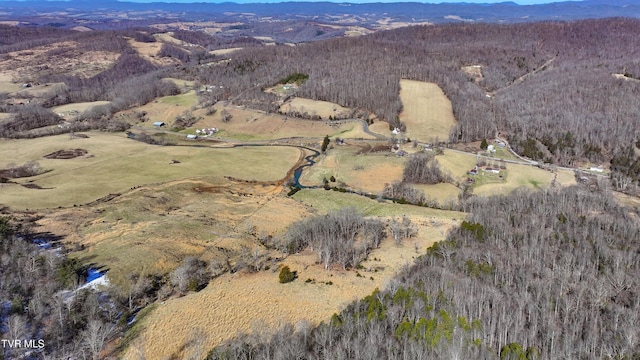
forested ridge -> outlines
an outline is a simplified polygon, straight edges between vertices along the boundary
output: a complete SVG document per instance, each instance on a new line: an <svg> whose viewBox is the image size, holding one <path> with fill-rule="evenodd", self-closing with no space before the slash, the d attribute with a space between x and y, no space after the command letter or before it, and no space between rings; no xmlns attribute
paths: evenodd
<svg viewBox="0 0 640 360"><path fill-rule="evenodd" d="M202 99L203 106L223 99L260 110L277 111L282 99L264 90L294 73L305 74L309 79L292 95L333 102L355 109L351 116L385 121L402 128L398 116L403 109L399 97L400 79L410 79L437 83L451 100L457 124L447 139L418 139L423 141L466 142L492 138L499 132L508 139L517 152L532 159L567 166L574 166L588 162L599 164L612 163L614 184L619 190L637 192L640 173L640 158L634 152L640 142L639 104L636 100L640 91L640 45L635 40L640 28L640 20L620 18L566 22L544 22L513 24L447 24L431 26L416 26L374 33L366 36L331 39L292 46L261 46L257 40L245 37L226 39L197 32L177 31L174 36L198 47L165 43L159 55L180 60L184 64L172 69L170 76L196 80L202 85L218 85ZM154 29L136 29L80 33L62 29L40 29L0 26L0 33L5 35L0 51L4 54L62 40L78 42L81 50L116 52L122 54L114 66L104 72L88 78L58 74L45 74L34 80L45 82L62 81L66 86L41 103L46 108L67 103L100 100L118 101L89 115L94 119L109 119L116 111L147 102L152 97L175 93L176 89L158 81L170 71L140 57L125 40L153 41ZM205 51L224 47L244 47L231 55L213 56ZM479 66L480 75L472 75L464 71L467 66ZM101 127L122 128L121 123ZM130 85L132 81L138 84L134 93ZM8 137L12 131L2 131Z"/></svg>
<svg viewBox="0 0 640 360"><path fill-rule="evenodd" d="M582 161L607 162L640 139L638 117L638 102L640 67L638 61L639 43L634 40L640 28L640 20L613 18L570 22L545 22L507 25L487 24L452 24L433 26L416 26L354 38L335 39L290 47L282 46L246 49L223 65L197 69L196 78L206 84L225 84L224 89L213 95L217 100L230 99L236 103L272 111L277 109L277 96L261 91L292 73L308 74L309 78L295 95L334 102L344 106L371 112L380 119L398 125L397 117L403 107L399 99L399 80L403 78L434 82L441 86L452 102L457 125L450 137L439 141L465 142L491 138L499 132L506 136L517 151L533 159L572 167ZM463 66L481 65L482 79L475 78L464 71Z"/></svg>
<svg viewBox="0 0 640 360"><path fill-rule="evenodd" d="M639 325L640 226L637 213L617 205L608 193L573 187L534 192L522 190L507 196L471 199L466 204L471 216L448 235L447 240L434 245L411 266L407 268L383 291L376 291L369 296L348 306L343 312L315 328L301 324L284 328L265 340L264 334L247 334L215 349L209 354L210 359L566 359L634 359L640 356Z"/></svg>

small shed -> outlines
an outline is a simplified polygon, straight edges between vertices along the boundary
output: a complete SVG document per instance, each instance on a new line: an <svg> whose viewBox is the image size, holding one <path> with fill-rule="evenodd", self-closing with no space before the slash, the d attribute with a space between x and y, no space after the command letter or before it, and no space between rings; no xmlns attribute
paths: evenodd
<svg viewBox="0 0 640 360"><path fill-rule="evenodd" d="M159 121L157 121L153 123L153 126L156 127L164 127L166 125L165 122Z"/></svg>
<svg viewBox="0 0 640 360"><path fill-rule="evenodd" d="M194 140L198 138L198 136L193 134L190 134L186 135L187 140L188 139L192 139Z"/></svg>

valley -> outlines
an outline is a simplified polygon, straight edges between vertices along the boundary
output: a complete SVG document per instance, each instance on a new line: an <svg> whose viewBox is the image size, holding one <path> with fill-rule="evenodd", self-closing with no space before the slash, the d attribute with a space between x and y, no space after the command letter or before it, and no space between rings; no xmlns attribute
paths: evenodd
<svg viewBox="0 0 640 360"><path fill-rule="evenodd" d="M295 37L246 36L236 13L223 21L155 23L140 21L140 28L81 31L0 24L6 43L0 44L0 193L4 283L0 290L7 309L0 312L3 336L13 331L25 337L38 327L48 343L39 355L134 359L241 358L248 347L260 352L283 347L277 358L290 358L297 351L311 356L314 346L358 358L395 358L400 352L446 358L453 350L477 358L503 358L503 351L540 351L544 358L582 354L606 332L616 334L632 325L594 330L585 324L582 338L566 328L583 320L568 316L571 305L560 299L564 289L546 278L556 271L582 305L594 282L603 283L599 300L584 306L584 313L627 317L638 308L634 299L638 263L630 254L637 248L639 164L640 148L634 98L640 89L633 80L635 47L616 57L621 45L606 37L632 38L640 25L634 19L611 19L556 23L398 26L397 20L353 20L329 28L346 33L305 42ZM83 285L88 268L103 274L109 285L71 298L60 295ZM538 319L542 331L528 335L521 322L496 313L500 307ZM543 304L556 304L554 310L512 302L509 292L525 292L521 299L535 300L519 285L527 283ZM380 347L362 348L345 340L360 331L378 339ZM576 351L557 345L559 335L549 330L553 313L564 339L575 339ZM561 27L564 38L581 43L568 48L554 36ZM321 31L328 25L313 24L293 32ZM623 344L619 336L616 345L636 354L637 344ZM590 278L577 281L579 271L567 264L579 265ZM604 38L588 45L591 34L603 30ZM29 249L40 240L54 249ZM536 276L516 275L520 265ZM289 281L283 281L283 269L294 271ZM560 90L566 103L550 98ZM25 354L11 349L6 359Z"/></svg>

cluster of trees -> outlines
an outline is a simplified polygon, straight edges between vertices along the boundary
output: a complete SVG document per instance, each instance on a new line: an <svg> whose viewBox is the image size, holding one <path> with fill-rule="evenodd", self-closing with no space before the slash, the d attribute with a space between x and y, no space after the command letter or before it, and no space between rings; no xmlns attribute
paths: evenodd
<svg viewBox="0 0 640 360"><path fill-rule="evenodd" d="M36 161L30 161L22 165L17 165L13 163L8 164L7 169L0 169L0 178L15 178L30 177L34 176L39 175L45 172L46 170L42 168L40 164Z"/></svg>
<svg viewBox="0 0 640 360"><path fill-rule="evenodd" d="M436 205L434 204L429 204L425 195L424 192L415 188L410 184L406 182L402 181L394 181L388 185L386 183L381 196L392 199L397 199L400 203L405 202L413 204L423 204Z"/></svg>
<svg viewBox="0 0 640 360"><path fill-rule="evenodd" d="M433 152L420 152L410 156L404 167L403 174L403 181L405 182L423 184L436 184L449 181L451 176L446 175L441 169L437 160Z"/></svg>
<svg viewBox="0 0 640 360"><path fill-rule="evenodd" d="M60 358L97 358L107 341L122 333L126 324L126 317L122 317L123 307L106 293L99 294L90 290L75 290L79 284L83 282L86 275L86 269L76 260L68 258L63 253L44 249L30 240L35 236L45 237L55 246L56 238L50 234L29 234L27 225L3 215L0 219L0 297L9 307L3 306L0 315L2 338L13 340L33 340L34 348L12 348L4 345L0 350L0 357L9 359L38 356Z"/></svg>
<svg viewBox="0 0 640 360"><path fill-rule="evenodd" d="M265 339L264 334L243 335L212 350L208 359L270 358L275 359L307 358L312 359L414 359L423 358L446 359L552 359L583 358L632 359L640 356L640 297L638 293L640 286L640 225L637 220L638 214L619 206L608 193L574 187L534 192L522 190L507 196L487 198L470 198L465 205L471 215L443 241L435 244L410 267L401 272L388 287L350 305L338 315L315 328L287 326Z"/></svg>
<svg viewBox="0 0 640 360"><path fill-rule="evenodd" d="M622 191L629 192L637 194L640 186L640 157L633 146L629 146L625 149L621 149L615 154L611 160L611 179L613 184L617 190ZM637 142L635 147L639 147Z"/></svg>
<svg viewBox="0 0 640 360"><path fill-rule="evenodd" d="M12 137L12 135L25 132L31 130L53 125L59 124L61 120L59 116L50 110L38 105L13 106L15 112L9 120L0 123L0 136L5 137Z"/></svg>
<svg viewBox="0 0 640 360"><path fill-rule="evenodd" d="M326 269L334 264L338 264L344 269L357 266L368 254L373 249L378 247L385 234L385 226L380 220L366 219L353 208L345 208L325 215L313 217L292 224L284 236L278 248L291 254L301 251L308 247L317 253L319 263L323 263Z"/></svg>

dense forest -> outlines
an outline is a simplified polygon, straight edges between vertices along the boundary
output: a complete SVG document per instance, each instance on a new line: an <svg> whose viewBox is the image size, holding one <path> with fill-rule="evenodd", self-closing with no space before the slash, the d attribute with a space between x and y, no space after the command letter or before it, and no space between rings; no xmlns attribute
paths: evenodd
<svg viewBox="0 0 640 360"><path fill-rule="evenodd" d="M383 291L376 291L315 328L302 323L281 329L266 341L257 341L265 334L248 334L215 349L209 355L210 359L565 359L634 359L640 357L639 324L640 227L637 213L617 205L605 191L575 187L542 191L517 191L508 196L469 199L464 205L471 215L442 242L436 243L412 266L407 268Z"/></svg>

